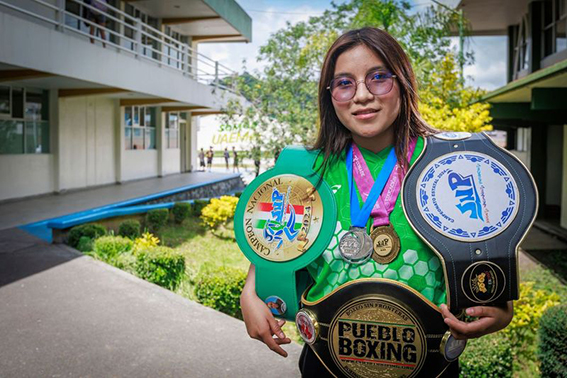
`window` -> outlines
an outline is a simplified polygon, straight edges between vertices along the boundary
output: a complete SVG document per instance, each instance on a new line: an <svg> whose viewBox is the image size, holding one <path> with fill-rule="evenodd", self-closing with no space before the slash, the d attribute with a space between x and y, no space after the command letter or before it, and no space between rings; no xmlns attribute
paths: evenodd
<svg viewBox="0 0 567 378"><path fill-rule="evenodd" d="M567 0L550 0L544 3L543 20L543 56L545 57L560 51L567 49L566 23L567 23L567 8L566 4Z"/></svg>
<svg viewBox="0 0 567 378"><path fill-rule="evenodd" d="M124 111L125 117L125 150L155 149L156 147L155 139L156 127L156 107L149 107L127 106Z"/></svg>
<svg viewBox="0 0 567 378"><path fill-rule="evenodd" d="M14 87L0 86L0 154L22 154L49 153L50 139L50 133L48 119L48 92L43 90L37 90Z"/></svg>
<svg viewBox="0 0 567 378"><path fill-rule="evenodd" d="M180 113L175 112L167 113L165 135L165 147L171 149L175 149L179 148L179 127L181 120Z"/></svg>

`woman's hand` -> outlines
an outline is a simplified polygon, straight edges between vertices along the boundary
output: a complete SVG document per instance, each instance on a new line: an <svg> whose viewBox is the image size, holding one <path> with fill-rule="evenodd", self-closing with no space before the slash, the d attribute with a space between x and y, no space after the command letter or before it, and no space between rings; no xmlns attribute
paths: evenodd
<svg viewBox="0 0 567 378"><path fill-rule="evenodd" d="M449 311L448 307L444 303L440 306L445 323L450 327L451 332L456 339L462 339L477 338L500 330L506 327L512 319L513 315L513 301L508 301L505 307L483 306L470 307L466 309L466 314L475 317L479 317L475 321L467 323L459 320Z"/></svg>
<svg viewBox="0 0 567 378"><path fill-rule="evenodd" d="M279 345L288 344L292 341L287 338L281 328L285 323L285 320L276 320L267 305L256 295L255 288L255 268L251 264L245 286L241 295L240 302L243 316L247 331L250 337L263 342L273 351L287 358L287 352Z"/></svg>

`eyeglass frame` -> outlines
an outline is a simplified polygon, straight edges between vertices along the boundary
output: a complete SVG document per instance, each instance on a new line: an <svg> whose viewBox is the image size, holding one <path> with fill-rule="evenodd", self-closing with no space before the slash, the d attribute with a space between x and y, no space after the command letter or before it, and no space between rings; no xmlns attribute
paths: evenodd
<svg viewBox="0 0 567 378"><path fill-rule="evenodd" d="M367 89L369 93L370 93L374 96L381 96L390 93L393 88L393 84L392 87L388 92L383 93L379 95L375 94L371 91L366 83L368 76L377 72L379 71L375 71L367 74L365 78L362 80L355 80L356 89L353 95L350 99L342 101L339 101L334 98L332 94L331 88L332 82L339 78L335 78L331 80L330 84L325 88L330 91L331 98L332 98L337 102L344 103L350 101L355 97L358 90L358 86L359 84L364 82ZM386 78L387 79L393 79L397 78L397 75L390 73L392 72L387 72L386 75L391 75Z"/></svg>

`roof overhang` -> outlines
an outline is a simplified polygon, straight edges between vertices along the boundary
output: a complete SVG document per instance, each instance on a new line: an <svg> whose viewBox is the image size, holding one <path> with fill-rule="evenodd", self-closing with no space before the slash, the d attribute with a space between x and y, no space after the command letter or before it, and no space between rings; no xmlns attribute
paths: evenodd
<svg viewBox="0 0 567 378"><path fill-rule="evenodd" d="M162 19L162 23L169 26L174 30L183 34L192 36L194 41L199 42L252 42L252 19L234 0L127 0L150 16Z"/></svg>
<svg viewBox="0 0 567 378"><path fill-rule="evenodd" d="M531 0L461 0L456 7L457 10L463 10L464 16L468 23L469 35L476 36L486 36L507 35L507 30L508 26L518 24L524 14L528 12L528 5ZM451 35L459 35L458 30L454 25Z"/></svg>

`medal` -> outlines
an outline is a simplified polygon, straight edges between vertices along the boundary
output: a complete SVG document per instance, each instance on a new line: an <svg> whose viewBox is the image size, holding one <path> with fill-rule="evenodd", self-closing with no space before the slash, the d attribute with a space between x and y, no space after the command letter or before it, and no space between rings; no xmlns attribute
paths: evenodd
<svg viewBox="0 0 567 378"><path fill-rule="evenodd" d="M348 261L355 264L361 264L368 261L373 252L371 239L364 228L361 228L352 226L347 233L341 237L339 244L339 250L343 258Z"/></svg>
<svg viewBox="0 0 567 378"><path fill-rule="evenodd" d="M370 236L372 240L373 250L372 258L378 263L385 264L392 262L398 255L400 250L400 241L399 237L391 225L380 226L373 229Z"/></svg>
<svg viewBox="0 0 567 378"><path fill-rule="evenodd" d="M373 250L373 245L372 240L366 231L366 224L370 216L371 212L387 182L391 173L396 165L396 157L394 148L391 149L385 162L377 178L371 186L369 193L361 188L361 195L365 202L361 209L354 185L353 178L353 169L356 177L364 176L362 165L364 160L356 145L351 144L347 153L346 164L349 183L350 195L350 204L351 226L349 230L341 239L339 245L339 250L344 260L354 264L361 264L367 261L372 256ZM371 182L372 178L369 173L366 177L365 183ZM357 153L353 159L353 145Z"/></svg>

